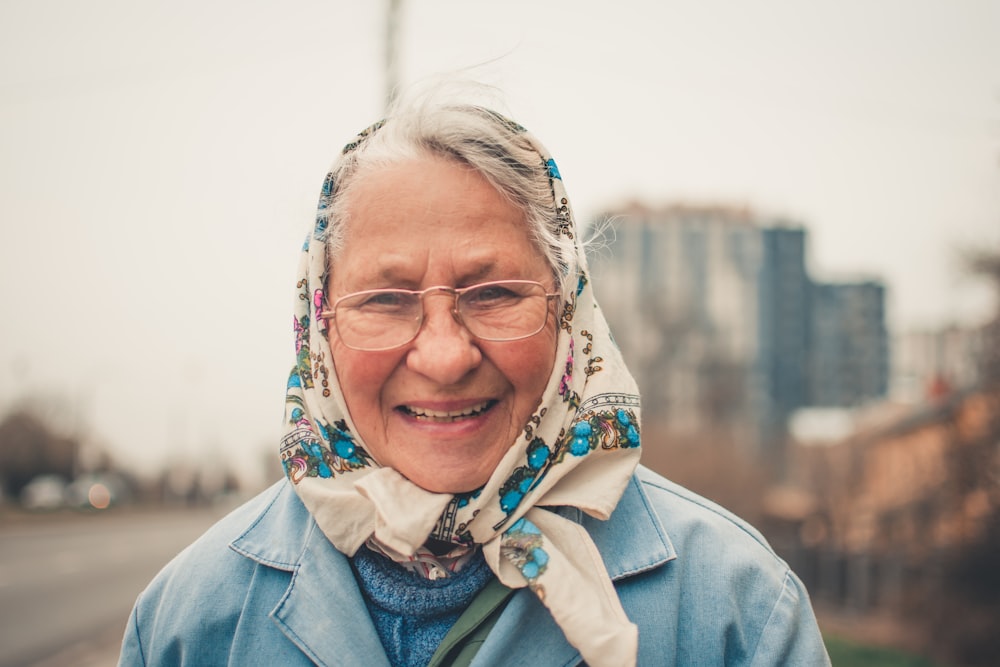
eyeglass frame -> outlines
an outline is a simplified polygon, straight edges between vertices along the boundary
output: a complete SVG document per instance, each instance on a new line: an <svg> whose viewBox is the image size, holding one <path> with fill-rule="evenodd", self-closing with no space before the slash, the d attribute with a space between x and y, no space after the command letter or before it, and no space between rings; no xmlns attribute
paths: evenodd
<svg viewBox="0 0 1000 667"><path fill-rule="evenodd" d="M536 335L544 329L549 317L549 302L561 297L561 293L552 293L545 291L545 286L539 281L512 279L488 281L459 288L443 285L431 286L422 290L413 290L402 288L383 288L358 291L344 295L335 300L331 306L319 312L319 318L328 321L332 320L343 345L353 350L367 352L381 352L400 348L410 343L418 337L425 321L426 311L423 298L430 292L439 291L453 296L451 312L455 321L463 327L476 339L492 342L512 342L529 338ZM530 333L512 338L493 338L475 335L465 322L459 308L459 300L461 296L475 289L512 283L526 285L536 285L541 288L546 299L545 317L537 329ZM335 316L338 305L344 300L362 295L381 293L403 293L416 296L421 306L420 317L413 335L403 342L391 346L376 348L362 348L348 344L341 335Z"/></svg>

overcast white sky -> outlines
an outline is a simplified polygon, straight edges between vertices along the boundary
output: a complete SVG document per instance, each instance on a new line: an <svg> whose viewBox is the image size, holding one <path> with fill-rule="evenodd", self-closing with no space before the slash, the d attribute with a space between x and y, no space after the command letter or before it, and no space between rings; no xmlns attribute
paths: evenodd
<svg viewBox="0 0 1000 667"><path fill-rule="evenodd" d="M276 445L285 377L294 359L290 321L294 266L325 170L344 141L381 114L384 2L203 0L2 0L0 12L0 406L23 393L59 397L121 457L147 469L175 457L196 455L209 466L223 458L257 460ZM1000 0L854 0L723 2L716 0L510 1L404 0L400 42L403 82L482 63L473 76L505 90L508 110L546 143L557 159L580 220L633 197L657 204L680 199L741 204L802 222L810 231L810 270L822 278L874 273L889 282L891 323L895 329L980 320L990 305L985 293L957 271L956 247L1000 244Z"/></svg>

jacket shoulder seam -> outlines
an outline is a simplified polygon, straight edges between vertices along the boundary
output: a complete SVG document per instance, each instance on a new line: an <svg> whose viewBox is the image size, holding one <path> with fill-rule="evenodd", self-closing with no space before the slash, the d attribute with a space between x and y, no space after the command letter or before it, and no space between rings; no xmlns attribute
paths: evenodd
<svg viewBox="0 0 1000 667"><path fill-rule="evenodd" d="M142 636L139 627L138 611L139 605L137 604L133 607L132 618L134 625L134 633L138 651L138 655L141 660L142 665L146 665L145 649L143 645Z"/></svg>
<svg viewBox="0 0 1000 667"><path fill-rule="evenodd" d="M784 598L790 591L794 591L794 588L789 586L792 573L790 569L785 570L782 586L773 604L766 622L762 626L755 643L750 664L755 664L763 639L777 613L778 608Z"/></svg>

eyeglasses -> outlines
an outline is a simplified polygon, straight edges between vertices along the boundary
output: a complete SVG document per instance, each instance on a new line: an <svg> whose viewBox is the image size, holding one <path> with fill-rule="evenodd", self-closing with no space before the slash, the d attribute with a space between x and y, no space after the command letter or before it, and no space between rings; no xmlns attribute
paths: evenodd
<svg viewBox="0 0 1000 667"><path fill-rule="evenodd" d="M513 341L533 336L543 329L547 320L550 300L558 298L560 294L550 293L538 282L521 280L487 282L462 288L435 286L419 291L400 289L385 289L367 290L346 295L336 300L332 308L321 313L321 318L333 321L341 341L349 348L364 351L381 351L403 346L416 338L422 325L425 312L423 301L425 296L432 293L444 293L453 299L452 316L478 339L489 341Z"/></svg>

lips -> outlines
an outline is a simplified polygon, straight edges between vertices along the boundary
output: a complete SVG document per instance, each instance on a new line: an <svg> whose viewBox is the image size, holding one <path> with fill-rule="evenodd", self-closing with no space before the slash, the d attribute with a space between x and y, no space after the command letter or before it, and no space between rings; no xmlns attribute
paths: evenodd
<svg viewBox="0 0 1000 667"><path fill-rule="evenodd" d="M406 405L400 406L396 409L420 421L439 423L450 423L479 416L493 407L498 401L490 399L476 404L453 410L437 410L426 407L421 407Z"/></svg>

